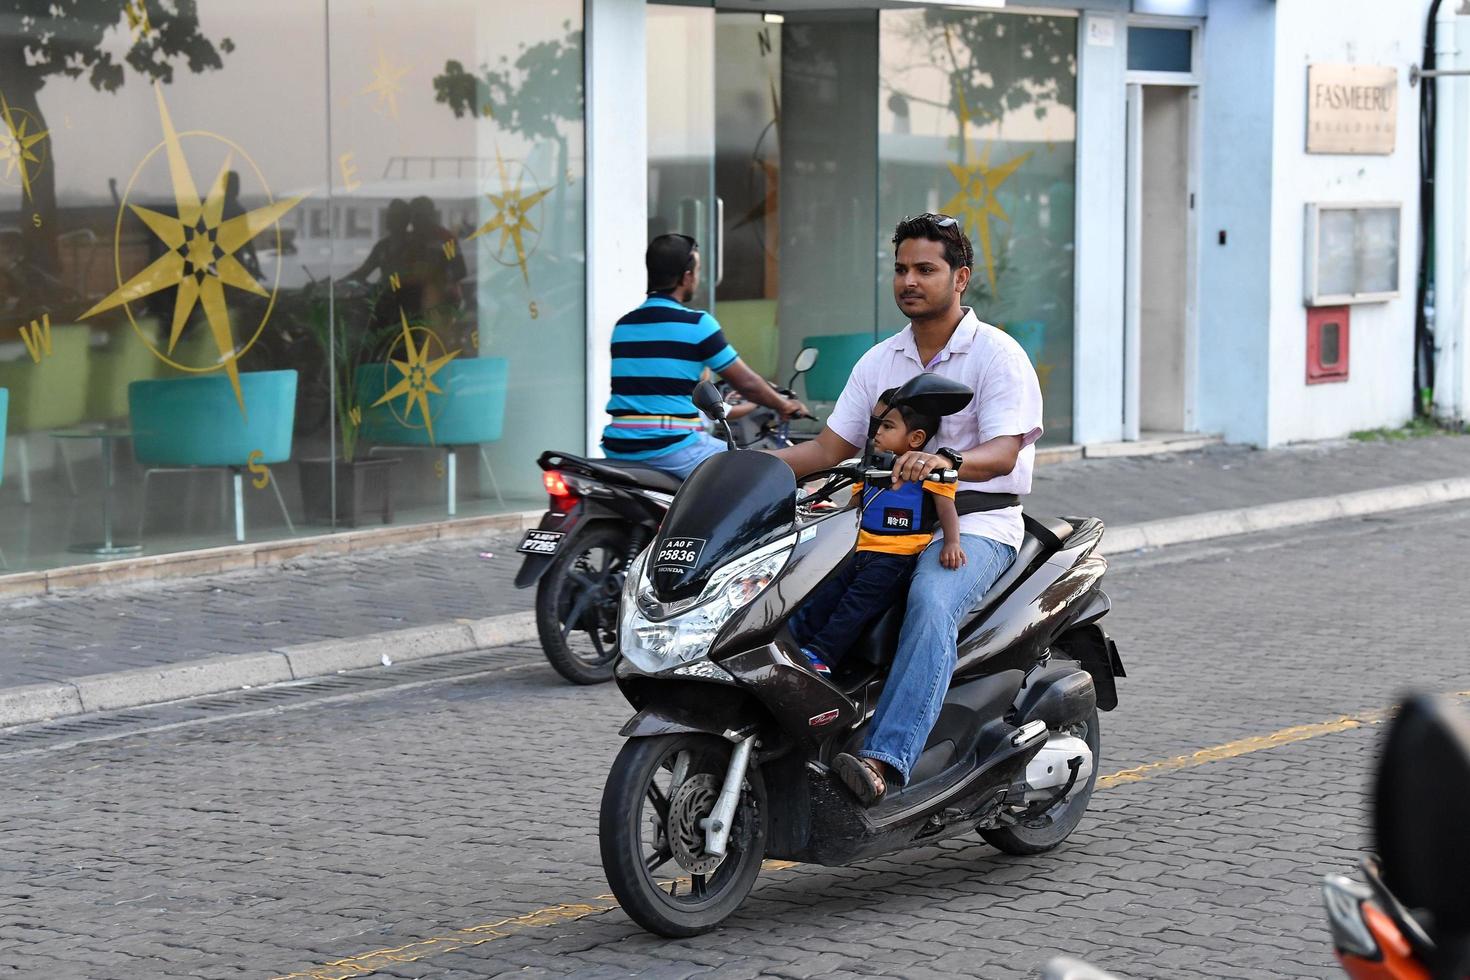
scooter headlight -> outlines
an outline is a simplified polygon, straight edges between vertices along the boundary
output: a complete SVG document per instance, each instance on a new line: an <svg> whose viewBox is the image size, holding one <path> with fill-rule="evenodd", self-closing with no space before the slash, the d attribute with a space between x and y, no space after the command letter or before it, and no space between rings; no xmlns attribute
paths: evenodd
<svg viewBox="0 0 1470 980"><path fill-rule="evenodd" d="M716 636L734 613L754 600L781 573L795 543L793 535L734 561L716 571L691 607L667 618L653 619L645 612L643 599L652 607L651 588L646 577L646 551L636 567L630 570L629 583L635 582L632 572L637 571L636 589L625 588L620 626L620 652L641 670L655 672L668 668L670 660L681 663L706 655Z"/></svg>

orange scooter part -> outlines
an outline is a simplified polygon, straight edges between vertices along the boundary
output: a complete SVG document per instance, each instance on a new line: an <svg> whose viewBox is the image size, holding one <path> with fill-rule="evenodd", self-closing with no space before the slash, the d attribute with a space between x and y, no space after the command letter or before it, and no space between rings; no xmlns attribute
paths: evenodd
<svg viewBox="0 0 1470 980"><path fill-rule="evenodd" d="M1380 959L1371 960L1338 951L1338 957L1347 975L1355 980L1430 980L1430 974L1415 958L1411 946L1391 918L1370 902L1364 902L1361 907L1364 922L1382 954Z"/></svg>

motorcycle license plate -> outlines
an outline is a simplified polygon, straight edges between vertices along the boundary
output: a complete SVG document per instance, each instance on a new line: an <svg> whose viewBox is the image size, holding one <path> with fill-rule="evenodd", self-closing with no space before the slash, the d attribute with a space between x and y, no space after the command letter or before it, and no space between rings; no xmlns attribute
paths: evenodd
<svg viewBox="0 0 1470 980"><path fill-rule="evenodd" d="M516 549L520 553L535 555L553 555L559 547L561 540L565 535L564 531L531 529L527 531Z"/></svg>

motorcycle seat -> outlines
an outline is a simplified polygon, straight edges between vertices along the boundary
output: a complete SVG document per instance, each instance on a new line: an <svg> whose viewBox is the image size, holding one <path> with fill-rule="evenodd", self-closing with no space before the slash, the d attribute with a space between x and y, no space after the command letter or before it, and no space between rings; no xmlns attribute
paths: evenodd
<svg viewBox="0 0 1470 980"><path fill-rule="evenodd" d="M636 461L609 459L592 459L565 453L549 453L542 456L543 467L560 467L582 472L611 482L623 484L635 484L642 487L672 494L678 491L682 482L678 477Z"/></svg>
<svg viewBox="0 0 1470 980"><path fill-rule="evenodd" d="M958 637L965 638L1006 597L1031 568L1060 549L1074 529L1070 523L1060 518L1036 518L1024 513L1025 536L1014 560L985 594L978 605L962 619ZM884 668L891 662L902 626L908 592L906 586L893 605L876 620L854 647L849 655Z"/></svg>

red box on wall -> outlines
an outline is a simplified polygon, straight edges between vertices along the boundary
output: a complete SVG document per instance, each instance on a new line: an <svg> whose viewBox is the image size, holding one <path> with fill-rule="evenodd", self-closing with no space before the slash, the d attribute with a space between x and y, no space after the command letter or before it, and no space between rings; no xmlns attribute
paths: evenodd
<svg viewBox="0 0 1470 980"><path fill-rule="evenodd" d="M1350 307L1346 306L1307 308L1307 350L1306 383L1311 384L1346 381L1349 375L1349 335Z"/></svg>

